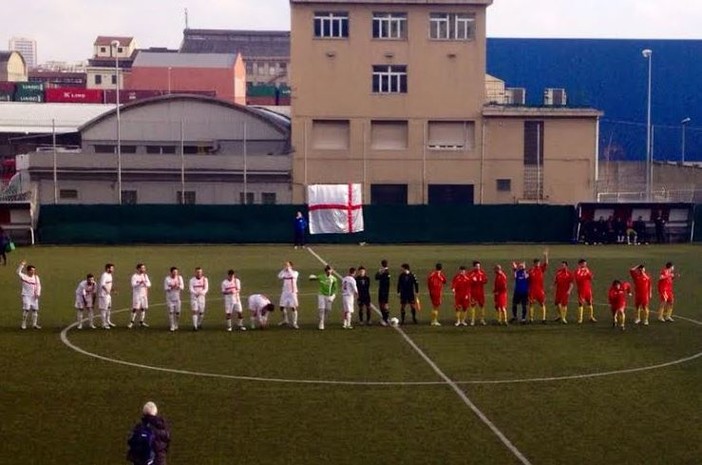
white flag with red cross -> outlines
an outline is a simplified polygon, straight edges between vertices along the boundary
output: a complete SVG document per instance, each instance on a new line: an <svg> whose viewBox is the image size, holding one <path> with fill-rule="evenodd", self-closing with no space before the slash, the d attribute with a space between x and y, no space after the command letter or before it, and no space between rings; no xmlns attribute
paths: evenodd
<svg viewBox="0 0 702 465"><path fill-rule="evenodd" d="M314 185L308 186L309 229L311 234L357 233L364 230L362 194L362 184L344 184L330 185Z"/></svg>

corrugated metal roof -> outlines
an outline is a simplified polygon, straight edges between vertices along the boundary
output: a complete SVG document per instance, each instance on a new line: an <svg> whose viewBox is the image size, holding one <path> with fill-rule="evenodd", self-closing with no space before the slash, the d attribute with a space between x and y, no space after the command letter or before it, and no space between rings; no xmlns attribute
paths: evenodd
<svg viewBox="0 0 702 465"><path fill-rule="evenodd" d="M79 127L91 120L115 108L115 105L93 104L47 103L40 104L34 103L0 102L0 133L52 133L52 121L54 119L57 133L77 132Z"/></svg>
<svg viewBox="0 0 702 465"><path fill-rule="evenodd" d="M240 53L244 59L263 57L289 59L290 53L290 31L284 31L223 30L202 29L185 29L180 51L186 53Z"/></svg>
<svg viewBox="0 0 702 465"><path fill-rule="evenodd" d="M140 51L138 54L132 66L133 68L144 67L203 68L232 68L236 60L237 54L221 53L205 53L201 54L195 53L173 53L151 52Z"/></svg>

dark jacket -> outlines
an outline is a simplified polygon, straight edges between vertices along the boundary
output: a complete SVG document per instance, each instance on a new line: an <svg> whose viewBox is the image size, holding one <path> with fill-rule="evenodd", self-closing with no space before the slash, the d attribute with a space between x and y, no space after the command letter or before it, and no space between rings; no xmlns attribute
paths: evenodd
<svg viewBox="0 0 702 465"><path fill-rule="evenodd" d="M154 465L166 465L166 455L168 451L170 442L170 431L166 422L161 416L144 415L141 420L141 424L148 426L154 433L154 443L155 458Z"/></svg>
<svg viewBox="0 0 702 465"><path fill-rule="evenodd" d="M397 285L397 292L403 300L414 300L415 294L419 292L418 282L415 276L412 272L408 273L403 273L399 274Z"/></svg>

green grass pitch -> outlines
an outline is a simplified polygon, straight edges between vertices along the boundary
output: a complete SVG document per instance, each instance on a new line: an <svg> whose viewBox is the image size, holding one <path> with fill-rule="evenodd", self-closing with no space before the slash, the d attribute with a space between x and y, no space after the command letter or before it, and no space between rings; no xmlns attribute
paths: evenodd
<svg viewBox="0 0 702 465"><path fill-rule="evenodd" d="M518 459L393 328L355 326L354 331L342 331L339 299L324 332L316 330L316 285L305 278L323 267L308 251L279 246L22 247L9 255L10 265L0 268L0 346L2 379L0 383L0 464L124 464L127 437L145 401L154 400L173 428L170 464L379 464L518 463ZM436 261L442 262L450 278L458 266L479 258L485 267L541 256L542 246L320 246L313 249L343 273L345 268L364 264L373 274L381 258L388 258L395 277L401 263L409 262L419 278L424 295L420 326L404 326L407 335L467 396L532 464L693 464L702 461L702 431L699 426L702 403L702 358L691 358L702 351L702 322L702 295L699 246L602 247L552 246L548 284L559 261L587 257L595 275L595 299L602 305L612 279L628 279L628 268L643 261L654 278L665 261L673 261L682 276L676 284L678 318L674 324L660 324L653 313L650 327L634 327L631 309L626 332L612 330L607 306L597 305L598 324L454 328L450 294L442 308L443 327L430 327L424 279ZM131 302L128 280L137 261L146 263L152 282L148 329L126 330L127 311L115 314L116 331L70 329L66 334L72 345L109 359L172 370L160 371L93 358L70 349L61 340L61 331L75 321L73 289L88 271L99 275L105 262L116 263L114 309L125 309ZM219 285L229 267L239 270L245 294L263 292L277 302L280 286L275 274L289 258L300 272L301 326L299 331L274 326L265 331L225 332ZM169 266L178 265L187 281L196 265L203 265L211 286L203 332L191 332L188 311L181 318L181 332L168 332L161 285ZM21 257L36 265L42 279L41 330L20 331L19 281L14 270ZM240 377L322 382L252 381ZM488 292L487 315L495 320ZM572 324L576 308L572 301L568 312ZM666 366L649 370L625 371L658 365ZM581 377L613 371L609 376ZM561 378L540 382L533 378Z"/></svg>

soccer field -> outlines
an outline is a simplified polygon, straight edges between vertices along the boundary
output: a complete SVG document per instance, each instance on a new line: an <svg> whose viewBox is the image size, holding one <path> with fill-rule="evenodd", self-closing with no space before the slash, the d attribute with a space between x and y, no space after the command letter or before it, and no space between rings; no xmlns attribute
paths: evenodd
<svg viewBox="0 0 702 465"><path fill-rule="evenodd" d="M695 464L702 462L702 432L699 427L702 391L702 293L698 246L551 246L551 263L546 280L551 284L558 261L587 258L594 273L598 323L575 324L576 304L571 300L568 324L453 327L452 297L446 295L439 327L430 327L425 275L440 261L450 279L459 265L480 259L485 268L541 256L541 245L468 246L318 246L312 250L342 273L350 266L365 265L373 275L381 259L389 259L394 284L401 262L410 263L420 282L423 305L419 324L393 328L356 326L351 332L342 330L339 298L324 332L317 330L316 285L305 277L322 271L323 265L310 251L280 246L187 246L21 248L9 255L10 265L0 268L2 380L0 384L0 463L93 465L124 463L127 437L146 400L154 400L173 430L169 464L414 464L481 463L586 464L599 463ZM229 267L238 270L244 294L265 293L277 303L280 287L276 276L284 260L292 260L300 274L301 330L277 327L278 311L266 331L226 332L219 286ZM659 323L652 312L650 327L633 326L633 310L627 310L627 331L613 330L605 294L612 279L628 279L628 268L644 261L654 280L665 261L673 261L682 276L676 282L676 323ZM169 333L161 285L169 267L178 265L187 281L195 266L202 266L211 283L203 331L192 332L188 310L181 317L181 331ZM112 330L75 330L74 289L88 271L98 275L107 261L115 264L115 321L119 327ZM41 330L20 330L19 280L14 268L22 257L36 266L42 281ZM148 328L126 329L131 299L129 279L137 262L144 262L152 282ZM495 317L489 292L486 310L492 324ZM397 316L399 302L391 297L391 311Z"/></svg>

